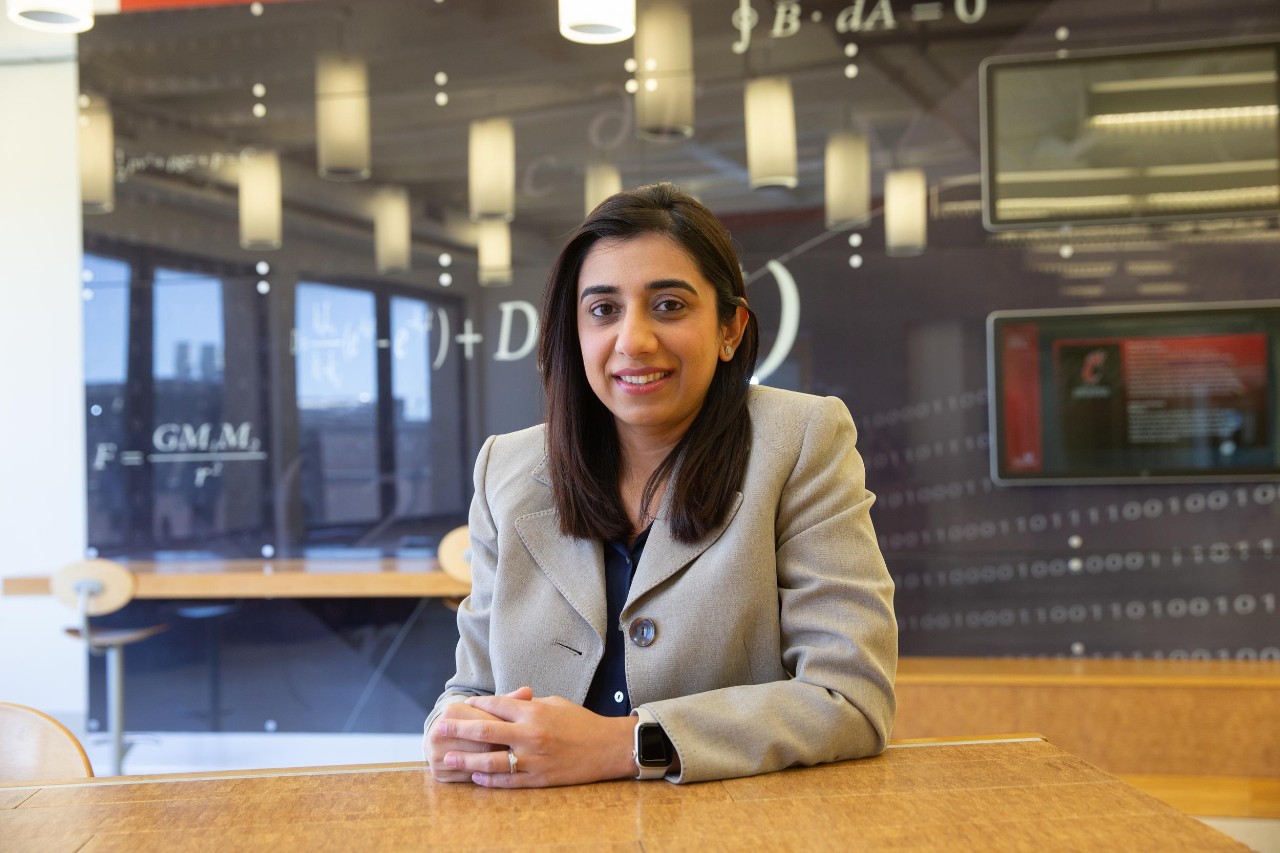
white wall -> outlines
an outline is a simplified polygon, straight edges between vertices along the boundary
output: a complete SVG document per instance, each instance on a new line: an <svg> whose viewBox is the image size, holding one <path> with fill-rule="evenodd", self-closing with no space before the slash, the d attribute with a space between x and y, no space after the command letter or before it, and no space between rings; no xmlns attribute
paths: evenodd
<svg viewBox="0 0 1280 853"><path fill-rule="evenodd" d="M78 81L75 37L34 34L0 18L0 576L46 574L83 555L86 546L84 373L80 276L82 251L76 138ZM67 720L83 719L85 707L85 665L82 647L61 633L72 614L50 598L0 596L0 700L37 706Z"/></svg>

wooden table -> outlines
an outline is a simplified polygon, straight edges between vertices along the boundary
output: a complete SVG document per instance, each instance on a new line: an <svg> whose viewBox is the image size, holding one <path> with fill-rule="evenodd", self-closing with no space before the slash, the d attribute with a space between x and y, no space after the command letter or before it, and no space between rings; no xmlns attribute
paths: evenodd
<svg viewBox="0 0 1280 853"><path fill-rule="evenodd" d="M674 850L945 850L1020 851L1144 849L1148 850L1245 851L1246 847L1035 737L897 744L876 758L692 786L627 781L548 790L494 790L434 783L420 764L123 778L36 787L0 787L0 847L6 851L209 851L490 849L499 850L554 845L556 849L655 851Z"/></svg>
<svg viewBox="0 0 1280 853"><path fill-rule="evenodd" d="M179 599L379 597L464 597L470 588L440 571L434 558L377 558L373 559L302 559L122 561L137 577L136 599ZM4 595L50 595L48 576L4 577L0 589Z"/></svg>
<svg viewBox="0 0 1280 853"><path fill-rule="evenodd" d="M895 685L898 702L893 738L943 737L1021 731L1038 731L1065 750L1193 814L1280 819L1280 661L1236 661L940 658L902 657Z"/></svg>

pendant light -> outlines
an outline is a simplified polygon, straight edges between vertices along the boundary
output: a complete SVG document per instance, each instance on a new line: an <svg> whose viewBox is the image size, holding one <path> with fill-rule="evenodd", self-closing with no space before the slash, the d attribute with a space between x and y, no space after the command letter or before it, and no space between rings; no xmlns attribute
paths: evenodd
<svg viewBox="0 0 1280 853"><path fill-rule="evenodd" d="M773 186L793 188L798 184L794 101L790 80L785 77L765 77L748 81L745 91L745 107L747 154L751 189Z"/></svg>
<svg viewBox="0 0 1280 853"><path fill-rule="evenodd" d="M908 256L922 253L926 245L927 223L927 185L924 171L917 169L905 169L886 173L884 192L884 212L886 251L890 256Z"/></svg>
<svg viewBox="0 0 1280 853"><path fill-rule="evenodd" d="M370 177L370 123L366 63L362 58L348 54L330 53L319 55L316 64L316 81L317 151L318 171L321 177L338 181L358 181Z"/></svg>
<svg viewBox="0 0 1280 853"><path fill-rule="evenodd" d="M600 202L621 191L622 187L620 172L616 165L609 163L594 163L587 166L585 181L584 203L585 215L589 215Z"/></svg>
<svg viewBox="0 0 1280 853"><path fill-rule="evenodd" d="M78 33L88 31L94 25L93 0L6 0L7 13L10 20L19 25L32 30L57 33Z"/></svg>
<svg viewBox="0 0 1280 853"><path fill-rule="evenodd" d="M511 260L512 256L510 226L508 222L498 219L489 219L480 221L478 228L478 279L481 286L502 286L512 283L512 271Z"/></svg>
<svg viewBox="0 0 1280 853"><path fill-rule="evenodd" d="M509 221L514 218L515 194L515 152L514 131L511 121L505 117L471 122L469 136L469 189L470 215L473 220L498 219Z"/></svg>
<svg viewBox="0 0 1280 853"><path fill-rule="evenodd" d="M562 36L570 41L586 44L604 44L620 42L632 37L636 29L636 17L635 0L559 0L559 29Z"/></svg>
<svg viewBox="0 0 1280 853"><path fill-rule="evenodd" d="M376 267L379 273L401 272L411 269L411 223L408 191L402 187L382 187L375 193L373 201Z"/></svg>
<svg viewBox="0 0 1280 853"><path fill-rule="evenodd" d="M826 225L828 229L866 223L870 213L870 166L869 145L866 137L855 133L843 132L832 134L828 139L825 152L825 197Z"/></svg>
<svg viewBox="0 0 1280 853"><path fill-rule="evenodd" d="M115 146L112 114L107 99L95 96L81 95L78 142L82 211L86 214L100 214L109 213L114 209L115 193Z"/></svg>
<svg viewBox="0 0 1280 853"><path fill-rule="evenodd" d="M650 0L642 5L637 26L635 44L636 77L635 112L637 135L643 138L661 141L688 138L693 135L694 111L693 41L690 12L684 0Z"/></svg>
<svg viewBox="0 0 1280 853"><path fill-rule="evenodd" d="M282 244L282 221L281 174L278 154L273 151L256 151L248 149L240 156L239 184L240 244L242 249L251 250L279 249Z"/></svg>

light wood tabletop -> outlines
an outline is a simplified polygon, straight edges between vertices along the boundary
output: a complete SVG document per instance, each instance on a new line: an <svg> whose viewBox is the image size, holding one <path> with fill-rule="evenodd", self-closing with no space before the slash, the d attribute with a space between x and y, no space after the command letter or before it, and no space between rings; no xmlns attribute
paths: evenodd
<svg viewBox="0 0 1280 853"><path fill-rule="evenodd" d="M6 851L211 851L489 849L544 847L569 850L844 850L850 849L1023 851L1148 849L1152 850L1245 851L1246 847L1036 737L895 744L880 757L692 786L626 781L547 790L495 790L435 783L420 764L278 770L96 780L36 787L0 787L0 846Z"/></svg>
<svg viewBox="0 0 1280 853"><path fill-rule="evenodd" d="M441 572L434 558L310 559L213 559L122 562L138 579L134 599L182 599L380 597L466 597L470 587ZM48 576L5 577L0 587L4 595L50 595Z"/></svg>

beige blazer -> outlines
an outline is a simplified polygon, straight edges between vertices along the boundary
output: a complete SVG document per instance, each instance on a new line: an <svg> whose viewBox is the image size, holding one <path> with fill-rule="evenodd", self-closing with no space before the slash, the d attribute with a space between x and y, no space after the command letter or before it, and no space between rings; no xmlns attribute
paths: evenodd
<svg viewBox="0 0 1280 853"><path fill-rule="evenodd" d="M894 717L897 628L892 608L893 588L868 515L874 496L866 490L853 421L841 400L754 386L749 401L753 438L744 486L720 527L693 546L675 541L664 523L665 501L651 530L616 631L645 616L656 624L656 638L647 648L625 641L627 683L633 708L643 705L657 717L680 755L679 782L726 778L876 754L884 748ZM566 537L560 532L546 466L543 426L488 439L475 465L475 495L470 513L473 588L458 612L457 671L425 723L427 731L446 703L530 685L537 696L557 695L582 704L604 649L606 612L602 543Z"/></svg>

